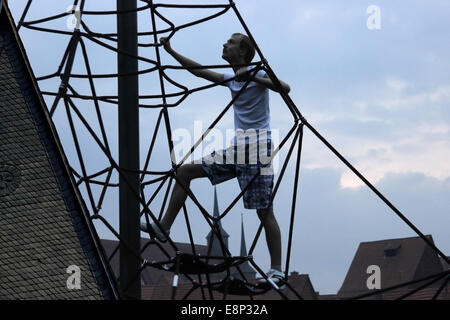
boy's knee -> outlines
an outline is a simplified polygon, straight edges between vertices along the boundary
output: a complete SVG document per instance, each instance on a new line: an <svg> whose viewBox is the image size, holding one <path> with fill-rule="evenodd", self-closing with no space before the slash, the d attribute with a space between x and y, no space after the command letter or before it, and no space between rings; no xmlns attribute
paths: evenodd
<svg viewBox="0 0 450 320"><path fill-rule="evenodd" d="M273 215L273 210L270 208L266 208L264 209L257 209L257 213L260 220L263 221L267 220L267 219L272 217Z"/></svg>
<svg viewBox="0 0 450 320"><path fill-rule="evenodd" d="M188 183L193 179L199 176L198 171L197 173L198 169L194 164L185 164L181 166L180 166L177 171L177 176L179 180L185 183Z"/></svg>
<svg viewBox="0 0 450 320"><path fill-rule="evenodd" d="M177 170L177 174L176 172L177 177L180 181L184 183L188 183L191 179L190 178L190 169L188 165L181 165Z"/></svg>

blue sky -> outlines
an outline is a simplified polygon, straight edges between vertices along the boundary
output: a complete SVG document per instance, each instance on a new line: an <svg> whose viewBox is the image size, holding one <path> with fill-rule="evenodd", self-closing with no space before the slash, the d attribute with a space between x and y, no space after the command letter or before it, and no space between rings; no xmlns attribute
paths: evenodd
<svg viewBox="0 0 450 320"><path fill-rule="evenodd" d="M295 1L237 0L236 4L266 58L278 77L289 83L292 89L290 95L308 121L323 135L395 205L426 234L432 234L435 242L446 254L450 254L450 196L450 83L449 2L444 0L420 1L390 1L382 0L360 1ZM316 290L322 293L335 293L341 285L359 242L411 236L415 234L306 129L304 141L290 270L309 274ZM223 64L220 49L231 33L244 31L231 11L225 15L204 24L179 31L172 40L173 47L182 53L204 64ZM193 135L195 121L202 121L204 129L210 124L230 99L227 88L215 88L205 92L193 94L177 108L170 109L172 131L182 128ZM39 76L55 72L70 37L43 33L22 28L21 35L35 73ZM257 217L239 203L222 223L230 236L230 251L239 254L241 212L244 213L247 246L251 243L257 228ZM290 166L274 205L283 235L283 251L285 259L294 168ZM92 70L97 73L116 72L115 54L86 40ZM271 93L272 128L284 136L292 124L292 117L277 94ZM80 136L90 174L108 165L87 133L80 129ZM33 1L27 20L64 12L72 1ZM69 133L63 108L57 108L54 119L69 159L75 168L79 167ZM141 113L141 160L143 164L157 114L154 110L144 109ZM112 152L117 153L117 120L115 106L100 104ZM216 11L212 10L160 10L178 25ZM83 20L95 32L115 32L115 17L86 16ZM239 191L236 181L229 181L217 187L220 209L225 209ZM170 165L167 148L162 134L156 146L158 151L151 159L151 169L168 169ZM205 207L212 209L213 189L208 181L193 181L192 187ZM196 226L195 240L203 244L209 229L189 200L187 204ZM106 196L103 213L114 226L118 220L116 192L111 191ZM369 16L365 10L371 5L379 6L381 15L381 30L368 30L366 23ZM141 76L140 90L144 95L160 91L157 75ZM207 83L182 71L174 71L169 74L190 88ZM260 239L254 255L257 263L266 269L269 261L264 239ZM95 81L99 95L113 94L117 89L115 80L107 79ZM115 1L96 1L86 0L86 10L114 10ZM183 218L178 218L171 233L176 241L187 241ZM92 104L78 100L80 109L97 131ZM14 17L18 20L26 0L9 1ZM232 127L232 113L228 112L217 127L222 130ZM40 82L41 89L57 91L58 81L50 80ZM70 82L82 93L90 93L86 80ZM151 27L148 13L139 15L141 31ZM46 25L68 31L65 17ZM74 72L85 73L81 57L77 55ZM140 54L150 58L154 57L154 49L141 49ZM176 64L172 58L162 52L163 63ZM97 225L101 236L110 237L104 226ZM209 3L227 3L227 1L209 1ZM148 37L141 40L148 42L152 40ZM141 69L150 65L141 63Z"/></svg>

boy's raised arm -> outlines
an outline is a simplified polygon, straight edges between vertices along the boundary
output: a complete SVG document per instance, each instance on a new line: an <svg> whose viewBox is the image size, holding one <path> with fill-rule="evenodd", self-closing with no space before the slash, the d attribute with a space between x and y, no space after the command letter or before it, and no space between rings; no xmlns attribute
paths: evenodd
<svg viewBox="0 0 450 320"><path fill-rule="evenodd" d="M177 52L171 47L170 40L164 37L159 40L163 45L166 51L171 55L183 66L187 68L194 67L201 67L202 65L195 61L182 55ZM187 69L188 71L197 76L205 79L215 83L221 83L224 79L224 75L221 73L215 72L211 70L207 69L195 68L197 69Z"/></svg>
<svg viewBox="0 0 450 320"><path fill-rule="evenodd" d="M279 92L279 88L275 85L269 77L267 73L264 77L255 76L253 79L254 81L259 83L274 91ZM242 81L248 80L250 76L251 71L247 70L247 68L240 68L236 73L237 78ZM291 89L289 85L285 82L279 79L278 79L281 85L281 89L286 93L289 93Z"/></svg>

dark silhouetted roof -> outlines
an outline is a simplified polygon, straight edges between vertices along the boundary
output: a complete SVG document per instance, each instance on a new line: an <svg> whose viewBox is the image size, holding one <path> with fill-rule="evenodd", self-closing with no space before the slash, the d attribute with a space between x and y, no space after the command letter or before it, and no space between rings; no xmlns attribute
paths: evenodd
<svg viewBox="0 0 450 320"><path fill-rule="evenodd" d="M372 265L377 265L380 269L381 289L423 278L443 271L442 265L436 253L419 237L392 239L377 241L360 243L358 248L338 295L340 298L352 296L370 292L367 286L367 280L371 274L367 273L367 268ZM431 235L427 235L427 238L433 242Z"/></svg>
<svg viewBox="0 0 450 320"><path fill-rule="evenodd" d="M118 240L110 240L102 239L101 242L108 258L112 269L116 277L118 277L120 265L119 257L120 253L116 250L119 244ZM151 262L152 261L158 262L170 260L158 246L154 244L149 244L150 239L141 238L141 247L146 249L141 253L141 257ZM141 274L142 284L145 285L155 285L160 283L168 275L172 278L172 273L152 267L148 266L142 270ZM180 252L187 253L192 253L192 248L190 244L186 243L175 243ZM160 244L165 252L171 257L175 257L176 253L172 246L167 243ZM207 251L207 247L202 245L195 245L196 250L196 254L206 255ZM172 283L171 279L168 283ZM166 285L165 281L162 282Z"/></svg>
<svg viewBox="0 0 450 320"><path fill-rule="evenodd" d="M13 19L4 3L0 16L0 212L0 236L2 243L0 247L0 299L113 299L117 297L114 284L108 270L108 266L102 254L97 236L88 217L87 212L70 175L66 159L40 94L24 50L14 26ZM79 266L81 273L81 288L69 290L67 286L68 277L67 268L72 265Z"/></svg>
<svg viewBox="0 0 450 320"><path fill-rule="evenodd" d="M440 258L441 263L444 270L448 270L450 267L450 265L442 258ZM446 256L448 257L446 258L450 260L450 256Z"/></svg>
<svg viewBox="0 0 450 320"><path fill-rule="evenodd" d="M158 283L151 285L146 285L142 287L142 300L167 300L171 299L172 289L171 285L172 281L172 274L166 273L160 280ZM289 277L289 284L293 287L296 292L300 294L303 299L308 300L317 300L317 295L313 287L308 275L292 272ZM192 284L184 281L179 283L177 291L176 299L182 299L188 294L187 300L196 300L211 299L210 293L206 287L203 292L203 294L200 288L196 288L193 292L190 292L193 288ZM254 300L282 300L282 296L274 290L270 290L264 294L252 296ZM248 295L237 296L239 295L227 295L227 300L251 300ZM299 299L290 289L286 288L282 291L287 297L288 299L297 300ZM224 294L214 290L211 291L212 295L215 300L221 300ZM249 283L256 283L255 279Z"/></svg>
<svg viewBox="0 0 450 320"><path fill-rule="evenodd" d="M141 300L170 300L172 296L172 292L173 272L164 271L153 267L147 267L142 270L141 277L142 289ZM308 276L294 271L289 276L289 283L305 300L317 300L317 295ZM176 296L176 300L181 300L189 293L188 300L196 300L211 299L209 290L204 288L203 294L201 288L197 288L192 292L190 292L193 288L192 282L182 275L180 275ZM142 253L142 258L155 262L168 260L167 257L157 245L151 243L149 239L141 238L141 248L146 248ZM117 240L101 240L106 252L109 258L114 253L119 243ZM262 295L253 296L257 300L278 300L283 299L276 291L272 290ZM119 274L119 252L117 251L110 260L110 262L116 276ZM187 253L192 253L191 245L187 243L175 243L180 252ZM175 256L175 252L171 246L167 243L161 243L162 248L171 256ZM206 255L208 247L203 245L195 245L197 254ZM235 300L249 300L249 296L228 295L226 299ZM289 299L298 299L292 291L287 288L283 291ZM222 299L224 294L217 291L211 291L214 299ZM198 276L192 275L193 280L198 281ZM202 275L202 282L206 284L206 278ZM253 279L249 282L255 284L257 279ZM214 275L210 275L212 280Z"/></svg>
<svg viewBox="0 0 450 320"><path fill-rule="evenodd" d="M288 282L293 289L305 300L317 300L318 298L308 274L300 274L294 270L288 277ZM280 295L274 290L269 290L266 294L260 295L255 297L256 300L278 300L282 299ZM288 299L295 300L299 299L290 289L286 287L283 292L287 297Z"/></svg>

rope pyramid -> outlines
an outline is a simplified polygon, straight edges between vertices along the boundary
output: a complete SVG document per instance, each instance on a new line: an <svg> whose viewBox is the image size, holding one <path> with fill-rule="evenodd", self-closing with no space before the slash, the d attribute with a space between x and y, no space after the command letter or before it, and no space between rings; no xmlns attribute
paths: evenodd
<svg viewBox="0 0 450 320"><path fill-rule="evenodd" d="M154 48L156 56L154 60L119 50L108 42L117 42L117 34L93 32L83 20L84 16L107 16L125 14L131 11L89 11L84 9L87 0L73 0L73 12L66 12L33 21L25 21L32 3L39 1L28 0L17 26L38 31L71 36L57 70L53 73L39 77L38 81L61 78L60 87L54 91L42 91L42 94L54 100L49 109L52 118L59 107L66 113L80 169L76 171L71 163L72 172L79 186L84 186L87 194L85 201L90 204L90 218L103 224L135 256L141 261L141 269L136 278L144 268L157 268L175 274L171 298L176 299L178 276L183 275L193 286L182 298L187 299L196 290L201 290L203 298L207 299L206 290L213 299L212 290L222 293L224 298L228 295L246 295L252 298L273 289L283 298L287 299L286 290L290 290L297 299L303 298L290 284L288 279L298 188L304 127L308 129L354 173L401 219L429 245L438 255L448 263L448 258L349 162L306 120L288 94L279 89L280 96L292 116L292 126L271 155L272 160L283 148L287 149L287 154L275 184L270 203L274 201L289 163L295 161L295 168L290 217L288 242L285 266L285 291L270 281L268 286L255 285L245 277L239 266L247 260L263 278L267 278L252 256L263 228L261 223L246 256L233 256L224 243L217 223L228 215L250 185L260 173L256 175L219 216L215 217L206 210L191 189L180 183L219 241L224 256L211 256L211 245L206 255L201 255L196 251L187 207L182 205L192 252L182 252L169 236L168 242L176 254L172 255L157 241L151 240L138 252L133 251L102 213L102 208L107 192L112 188L117 188L118 184L111 181L114 173L122 177L126 169L120 168L111 149L100 104L118 105L118 95L98 95L94 79L112 79L125 75L116 73L94 74L91 70L91 61L85 41L89 41L110 51L137 59L150 67L139 70L138 75L157 74L159 78L160 94L139 95L139 108L159 110L154 130L143 167L139 171L141 185L140 190L135 190L141 205L141 214L148 223L152 221L158 224L165 207L172 184L178 182L177 170L203 141L231 107L259 70L264 70L275 85L281 88L281 84L257 44L234 2L230 0L220 4L208 4L196 5L155 3L151 0L141 0L136 12L150 12L152 31L138 32L139 40L138 46L142 48ZM217 117L178 163L172 158L174 146L168 109L180 106L185 99L192 94L210 89L226 82L191 88L172 79L168 74L168 70L188 70L184 67L166 64L161 60L158 36L164 33L170 39L179 31L214 19L230 12L236 17L255 47L260 60L250 64L254 69L240 92L222 109ZM93 173L88 172L77 124L82 126L89 134L108 161L101 169ZM165 132L172 159L171 170L153 171L149 169L156 140L163 122L166 128ZM402 299L442 279L446 279L438 289L433 299L437 297L449 281L450 269L442 273L352 298L359 299L415 283L423 283L419 287L400 297ZM178 26L161 12L160 8L183 10L214 10L214 13ZM80 14L79 27L71 31L42 27L44 23L67 17L75 13ZM90 101L101 133L97 134L93 123L84 116L75 100ZM149 245L157 246L166 257L164 261L154 261L142 255ZM79 94L73 84L73 79L87 79L91 95ZM77 74L72 72L76 51L81 52L86 74ZM150 209L157 196L164 194L159 213ZM209 65L201 68L229 68L229 65ZM152 37L152 42L141 42L141 37ZM176 92L168 92L167 83L176 88ZM110 261L118 252L119 244L109 257ZM146 190L150 186L155 187L155 191L149 194ZM98 195L92 190L98 186L102 189ZM158 28L157 20L164 23L164 28ZM232 277L236 272L241 275L240 279ZM211 276L220 273L220 279ZM176 101L168 103L169 97ZM150 99L151 103L140 103ZM298 151L293 155L296 145Z"/></svg>

